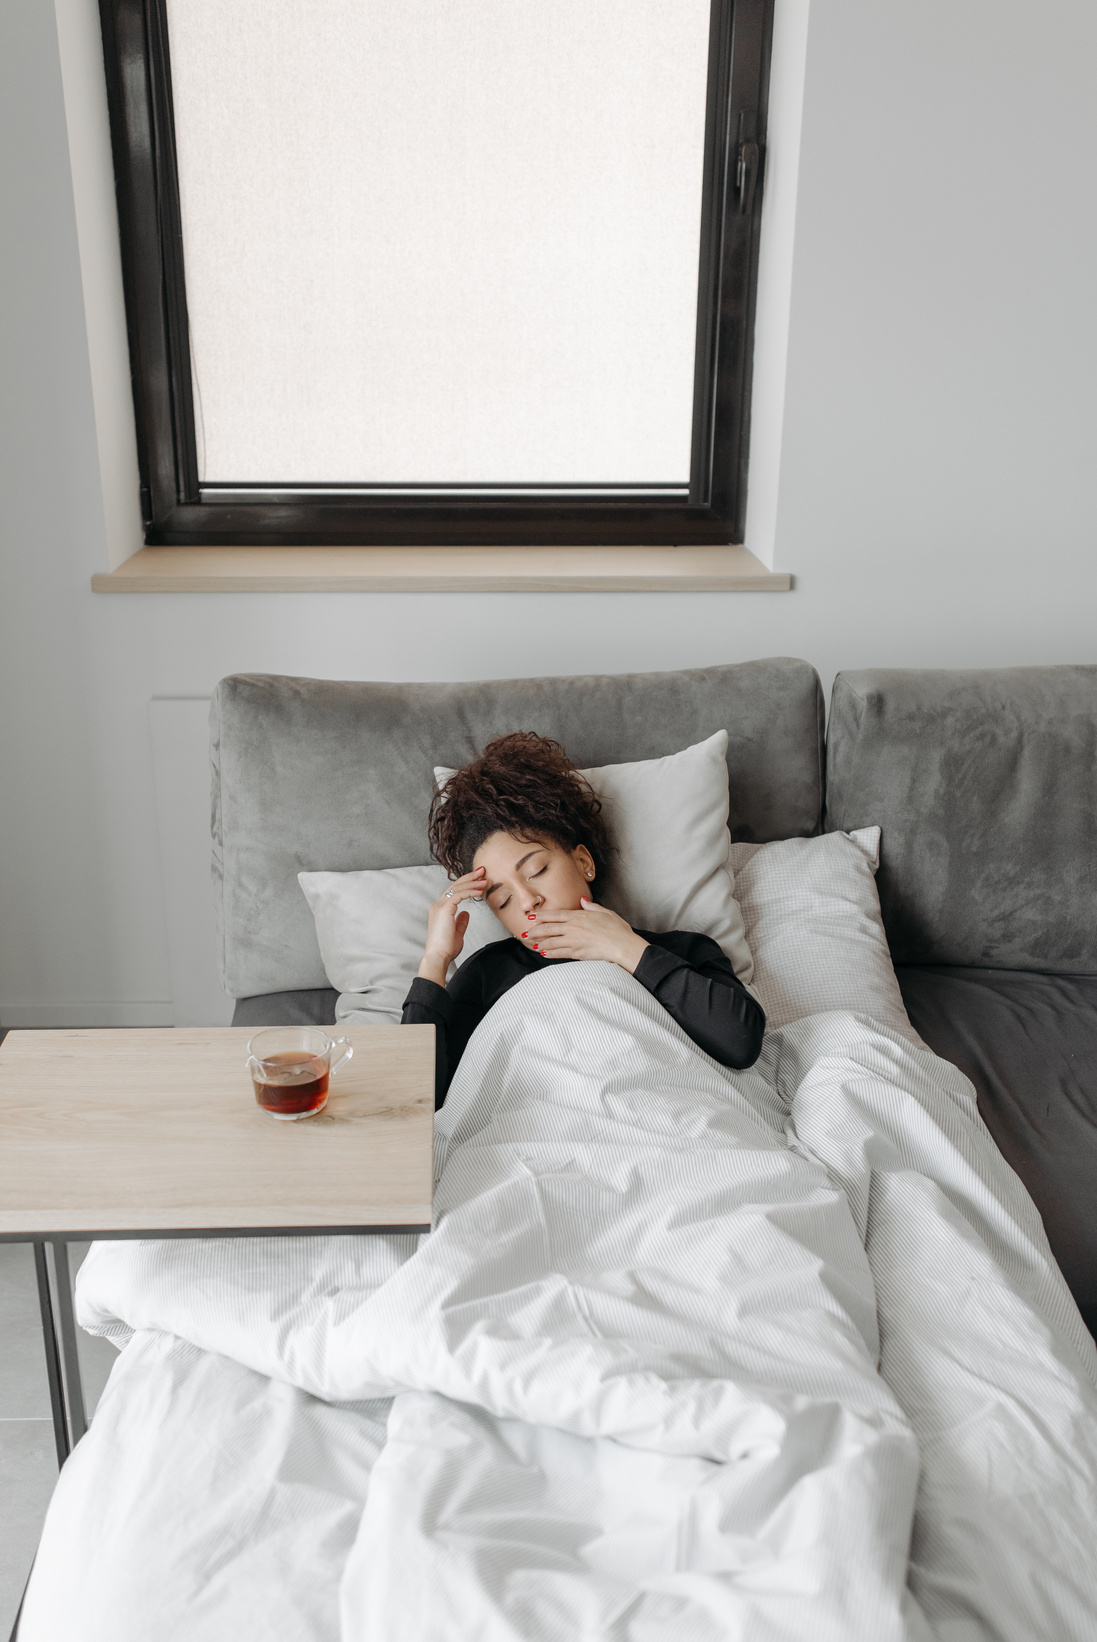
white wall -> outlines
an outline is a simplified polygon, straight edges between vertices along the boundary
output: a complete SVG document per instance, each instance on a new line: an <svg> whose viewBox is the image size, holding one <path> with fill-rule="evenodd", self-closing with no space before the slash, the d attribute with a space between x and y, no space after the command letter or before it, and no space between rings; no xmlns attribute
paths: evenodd
<svg viewBox="0 0 1097 1642"><path fill-rule="evenodd" d="M5 156L0 202L0 415L0 1022L171 1021L171 984L158 847L149 708L151 698L207 695L222 674L251 669L347 678L433 679L675 667L790 653L810 658L828 684L837 668L871 665L977 666L1097 660L1097 493L1094 489L1097 249L1092 180L1097 171L1097 12L1088 1L930 0L917 8L860 0L815 0L808 37L783 442L773 524L775 562L797 576L791 595L92 596L88 583L107 553L53 0L0 8L0 136Z"/></svg>

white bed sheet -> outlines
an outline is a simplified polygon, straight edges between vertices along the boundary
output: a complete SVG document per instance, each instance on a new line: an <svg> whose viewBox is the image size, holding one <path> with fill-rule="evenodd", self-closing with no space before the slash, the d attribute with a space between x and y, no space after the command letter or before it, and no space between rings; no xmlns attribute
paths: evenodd
<svg viewBox="0 0 1097 1642"><path fill-rule="evenodd" d="M611 965L578 964L529 978L499 1003L474 1037L440 1118L436 1231L422 1239L298 1239L97 1245L81 1276L80 1319L119 1339L131 1336L87 1437L63 1471L24 1612L23 1642L65 1637L450 1638L798 1638L1083 1639L1097 1626L1097 1584L1086 1549L1097 1530L1097 1362L1030 1202L979 1122L970 1086L955 1069L858 1016L822 1015L772 1033L757 1068L730 1074L702 1055L640 986Z"/></svg>

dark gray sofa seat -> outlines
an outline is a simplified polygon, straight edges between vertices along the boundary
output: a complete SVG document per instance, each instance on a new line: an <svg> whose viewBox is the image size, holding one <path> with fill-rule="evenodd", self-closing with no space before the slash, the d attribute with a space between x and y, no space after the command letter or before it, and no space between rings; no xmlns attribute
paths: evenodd
<svg viewBox="0 0 1097 1642"><path fill-rule="evenodd" d="M335 1011L338 994L334 988L327 987L256 995L237 999L233 1015L233 1025L260 1028L270 1026L313 1025L325 1027L335 1024Z"/></svg>
<svg viewBox="0 0 1097 1642"><path fill-rule="evenodd" d="M1038 1205L1054 1255L1091 1331L1097 1335L1097 978L973 968L899 966L897 972L905 1003L915 1029L938 1054L960 1067L975 1086L981 1115L1000 1150Z"/></svg>

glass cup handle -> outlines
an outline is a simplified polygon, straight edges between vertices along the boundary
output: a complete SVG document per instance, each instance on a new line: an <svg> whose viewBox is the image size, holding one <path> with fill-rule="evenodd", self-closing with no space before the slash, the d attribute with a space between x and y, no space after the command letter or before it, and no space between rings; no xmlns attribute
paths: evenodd
<svg viewBox="0 0 1097 1642"><path fill-rule="evenodd" d="M353 1055L353 1047L348 1039L344 1037L332 1041L332 1049L342 1045L346 1045L345 1051L337 1060L330 1064L329 1075L333 1076Z"/></svg>
<svg viewBox="0 0 1097 1642"><path fill-rule="evenodd" d="M261 1070L261 1064L255 1055L249 1055L246 1062L246 1069L250 1071L254 1067ZM256 1073L252 1072L253 1079Z"/></svg>

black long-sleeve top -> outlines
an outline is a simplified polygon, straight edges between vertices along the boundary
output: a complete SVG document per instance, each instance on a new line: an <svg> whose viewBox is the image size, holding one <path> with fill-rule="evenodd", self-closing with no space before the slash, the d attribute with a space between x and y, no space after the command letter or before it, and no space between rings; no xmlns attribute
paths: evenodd
<svg viewBox="0 0 1097 1642"><path fill-rule="evenodd" d="M710 937L681 931L656 934L637 929L636 933L649 943L636 968L635 975L699 1047L723 1065L739 1069L752 1065L760 1053L765 1025L764 1011L739 981L722 949ZM402 1011L404 1024L433 1024L436 1029L436 1107L442 1106L451 1081L473 1031L498 999L526 975L569 960L544 958L513 937L484 947L458 969L445 988L420 977L413 981Z"/></svg>

